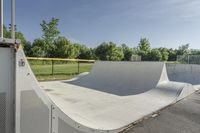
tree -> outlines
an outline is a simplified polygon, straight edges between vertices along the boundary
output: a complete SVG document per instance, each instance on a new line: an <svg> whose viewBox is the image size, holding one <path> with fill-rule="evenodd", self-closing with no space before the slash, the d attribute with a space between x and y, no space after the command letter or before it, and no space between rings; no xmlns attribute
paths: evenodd
<svg viewBox="0 0 200 133"><path fill-rule="evenodd" d="M150 57L151 61L161 61L162 59L162 55L159 49L155 48L156 49L152 49L151 52Z"/></svg>
<svg viewBox="0 0 200 133"><path fill-rule="evenodd" d="M133 49L129 48L126 44L122 44L121 46L123 51L124 57L122 60L126 61L130 61L132 57L133 53Z"/></svg>
<svg viewBox="0 0 200 133"><path fill-rule="evenodd" d="M149 60L148 54L150 53L151 49L149 40L145 38L141 38L140 41L140 43L138 45L138 55L140 55L141 56L143 61L145 61Z"/></svg>
<svg viewBox="0 0 200 133"><path fill-rule="evenodd" d="M190 52L191 55L200 55L200 50L198 49L191 49Z"/></svg>
<svg viewBox="0 0 200 133"><path fill-rule="evenodd" d="M54 42L54 46L53 44L49 52L51 54L48 56L52 57L63 58L75 58L76 55L73 54L74 49L69 40L64 37L58 37Z"/></svg>
<svg viewBox="0 0 200 133"><path fill-rule="evenodd" d="M107 56L108 54L108 47L109 47L107 43L104 42L98 46L97 47L95 50L95 54L98 59L101 60L108 60Z"/></svg>
<svg viewBox="0 0 200 133"><path fill-rule="evenodd" d="M187 44L183 45L179 46L179 47L177 51L177 55L188 55L189 53L189 44Z"/></svg>
<svg viewBox="0 0 200 133"><path fill-rule="evenodd" d="M32 55L32 47L31 42L26 42L24 45L24 51L26 56L31 57Z"/></svg>
<svg viewBox="0 0 200 133"><path fill-rule="evenodd" d="M60 32L57 27L58 25L59 19L53 18L52 18L50 22L46 22L44 19L40 25L41 27L41 29L43 33L42 37L47 45L52 45L53 43L58 37L60 33Z"/></svg>
<svg viewBox="0 0 200 133"><path fill-rule="evenodd" d="M169 56L168 61L176 61L176 59L177 55L176 50L175 50L171 48L167 50L169 51L168 52Z"/></svg>
<svg viewBox="0 0 200 133"><path fill-rule="evenodd" d="M41 47L35 46L33 47L32 48L32 56L35 57L43 57L44 56L44 52Z"/></svg>
<svg viewBox="0 0 200 133"><path fill-rule="evenodd" d="M81 46L79 50L79 53L78 58L81 59L94 59L95 57L94 58L94 53L92 49L90 48L88 48L84 45L79 45Z"/></svg>
<svg viewBox="0 0 200 133"><path fill-rule="evenodd" d="M117 45L111 42L107 43L105 42L101 44L95 49L95 54L97 58L97 59L102 60L117 61L118 61L122 60L123 56L123 52L121 48L116 46Z"/></svg>
<svg viewBox="0 0 200 133"><path fill-rule="evenodd" d="M159 50L162 56L162 59L160 60L164 61L168 61L169 56L168 49L166 48L161 48L157 49Z"/></svg>
<svg viewBox="0 0 200 133"><path fill-rule="evenodd" d="M5 38L10 38L10 34L9 31L8 31L6 26L4 24L3 27L3 33Z"/></svg>
<svg viewBox="0 0 200 133"><path fill-rule="evenodd" d="M107 57L108 57L109 61L121 61L123 58L123 52L121 48L116 46L117 45L111 42L109 44L109 52L107 53L109 53Z"/></svg>
<svg viewBox="0 0 200 133"><path fill-rule="evenodd" d="M40 57L47 57L47 50L46 52L47 49L45 43L43 39L35 39L32 44L32 50L33 56ZM37 51L38 50L40 51Z"/></svg>

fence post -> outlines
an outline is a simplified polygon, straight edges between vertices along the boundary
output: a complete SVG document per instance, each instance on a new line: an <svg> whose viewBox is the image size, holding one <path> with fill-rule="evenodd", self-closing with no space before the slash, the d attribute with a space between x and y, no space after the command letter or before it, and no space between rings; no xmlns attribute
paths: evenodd
<svg viewBox="0 0 200 133"><path fill-rule="evenodd" d="M190 64L190 56L188 54L188 64Z"/></svg>
<svg viewBox="0 0 200 133"><path fill-rule="evenodd" d="M77 64L78 62L78 74L80 74L80 64L78 60Z"/></svg>
<svg viewBox="0 0 200 133"><path fill-rule="evenodd" d="M52 59L52 75L54 75L54 61Z"/></svg>

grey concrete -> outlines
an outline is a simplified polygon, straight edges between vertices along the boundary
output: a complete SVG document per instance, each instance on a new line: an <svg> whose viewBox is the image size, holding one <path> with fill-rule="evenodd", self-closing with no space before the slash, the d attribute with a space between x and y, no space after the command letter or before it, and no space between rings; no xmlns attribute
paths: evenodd
<svg viewBox="0 0 200 133"><path fill-rule="evenodd" d="M183 98L194 92L192 85L183 83L171 82L168 79L164 63L160 62L96 62L92 70L89 74L82 75L77 78L67 81L63 81L41 82L41 86L46 90L49 97L59 108L63 112L68 116L74 120L84 125L93 129L99 129L112 131L120 129L144 117L169 105L174 103Z"/></svg>
<svg viewBox="0 0 200 133"><path fill-rule="evenodd" d="M25 132L32 133L36 132L41 133L58 133L56 132L67 133L116 133L122 131L126 126L143 118L144 117L162 109L169 105L173 104L189 95L195 91L191 84L174 82L169 81L164 63L160 62L97 62L90 73L81 75L74 79L67 81L41 82L39 85L29 66L25 56L23 50L19 49L16 54L16 65L13 61L10 66L16 66L16 86L10 89L15 89L16 101L16 118L15 133L21 133ZM1 85L10 86L2 81L5 81L4 76L8 73L15 74L5 66L0 77L2 84ZM14 55L14 53L8 53L8 59L0 58L1 61L7 63L15 58L10 55Z"/></svg>
<svg viewBox="0 0 200 133"><path fill-rule="evenodd" d="M124 96L140 94L150 90L151 89L156 87L159 83L164 81L168 81L168 78L164 71L165 71L165 63L145 62L96 62L93 67L93 68L90 73L82 78L80 78L76 80L70 81L66 81L67 84L71 84L77 86L88 88L95 90L104 92L109 93L115 95Z"/></svg>
<svg viewBox="0 0 200 133"><path fill-rule="evenodd" d="M159 112L157 117L147 119L135 125L128 131L124 132L125 133L200 133L200 92L196 92L196 93L173 105Z"/></svg>
<svg viewBox="0 0 200 133"><path fill-rule="evenodd" d="M166 66L169 79L172 81L182 82L189 83L193 84L194 86L197 90L200 89L200 65L190 64L167 64Z"/></svg>

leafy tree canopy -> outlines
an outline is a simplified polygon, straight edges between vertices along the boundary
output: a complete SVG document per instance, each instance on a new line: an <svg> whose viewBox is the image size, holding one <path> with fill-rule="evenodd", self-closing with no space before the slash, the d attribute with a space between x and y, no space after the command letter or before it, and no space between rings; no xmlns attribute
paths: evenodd
<svg viewBox="0 0 200 133"><path fill-rule="evenodd" d="M53 18L52 18L50 22L48 22L44 20L43 20L41 24L40 24L42 32L43 32L42 38L44 39L47 44L52 44L58 37L60 33L60 32L57 27L58 27L58 25L59 19Z"/></svg>

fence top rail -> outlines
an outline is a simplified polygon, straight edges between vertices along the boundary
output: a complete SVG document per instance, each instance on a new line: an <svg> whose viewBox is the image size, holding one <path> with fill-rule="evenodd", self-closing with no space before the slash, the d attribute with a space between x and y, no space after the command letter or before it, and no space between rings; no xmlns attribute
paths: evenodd
<svg viewBox="0 0 200 133"><path fill-rule="evenodd" d="M53 61L66 61L79 62L85 62L94 63L95 61L96 60L91 60L77 59L71 59L57 58L47 58L33 57L27 57L28 60L40 60Z"/></svg>

